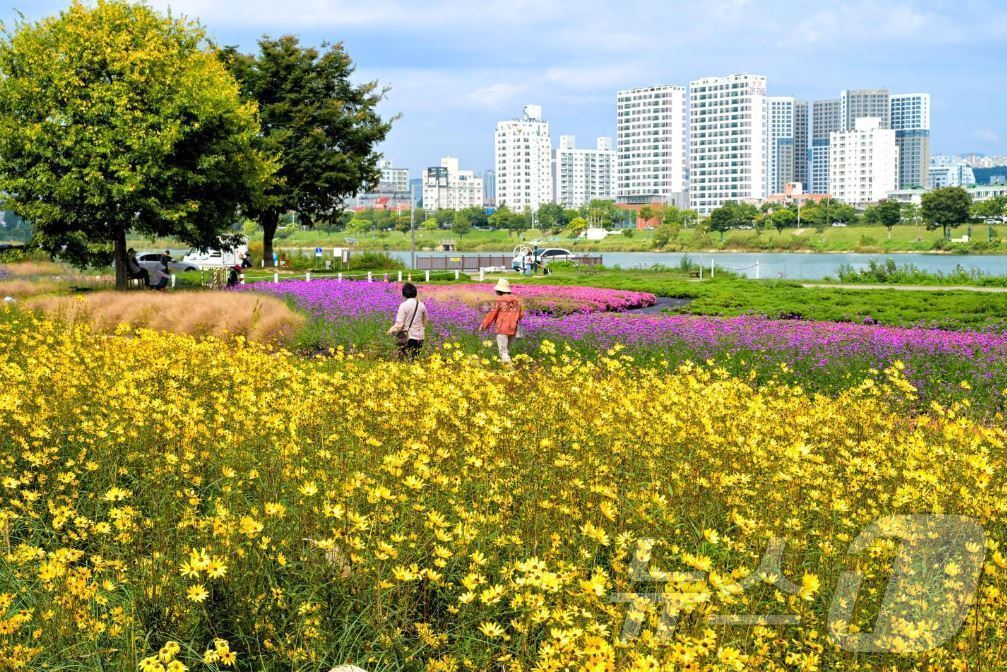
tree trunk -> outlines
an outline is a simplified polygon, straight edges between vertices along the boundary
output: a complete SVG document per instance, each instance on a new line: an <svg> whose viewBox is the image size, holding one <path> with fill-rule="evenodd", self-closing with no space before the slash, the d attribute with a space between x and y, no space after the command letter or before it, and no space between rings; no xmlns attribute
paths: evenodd
<svg viewBox="0 0 1007 672"><path fill-rule="evenodd" d="M118 290L124 290L128 288L128 266L126 249L126 234L125 229L117 229L114 236L114 250L115 280L115 288Z"/></svg>
<svg viewBox="0 0 1007 672"><path fill-rule="evenodd" d="M263 214L260 218L260 224L263 230L263 259L265 267L273 267L273 242L278 225L279 217L278 213L271 211Z"/></svg>

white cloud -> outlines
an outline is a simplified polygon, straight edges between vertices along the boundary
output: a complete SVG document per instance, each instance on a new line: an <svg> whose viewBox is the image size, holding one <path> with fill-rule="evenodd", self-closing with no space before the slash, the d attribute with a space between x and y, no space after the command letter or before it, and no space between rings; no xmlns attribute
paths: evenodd
<svg viewBox="0 0 1007 672"><path fill-rule="evenodd" d="M648 64L636 62L627 62L596 66L589 65L581 66L552 67L546 70L544 79L548 84L565 89L591 90L625 88L629 85L647 83L654 74L654 69Z"/></svg>
<svg viewBox="0 0 1007 672"><path fill-rule="evenodd" d="M358 77L392 86L382 111L405 114L391 145L407 147L425 143L424 156L432 144L449 145L464 158L466 151L491 152L491 143L478 141L467 151L460 136L491 133L495 120L519 115L522 104L541 103L556 132L609 136L613 131L614 94L617 89L662 83L683 85L702 76L748 71L768 75L771 92L812 98L836 96L841 89L871 86L930 91L935 101L934 137L944 146L969 142L1002 143L998 129L995 112L966 122L958 113L953 129L936 112L964 105L957 99L963 84L982 90L992 111L1000 96L985 67L1007 59L1007 1L991 0L706 0L479 0L149 0L154 6L200 18L212 34L224 34L251 50L259 34L301 33L311 39L345 40L359 65Z"/></svg>
<svg viewBox="0 0 1007 672"><path fill-rule="evenodd" d="M495 83L488 86L481 87L469 93L462 99L477 106L481 106L496 111L514 102L519 94L526 90L526 85L507 83Z"/></svg>
<svg viewBox="0 0 1007 672"><path fill-rule="evenodd" d="M977 129L972 134L979 140L986 143L995 144L999 144L1001 141L1001 136L993 130L987 129Z"/></svg>

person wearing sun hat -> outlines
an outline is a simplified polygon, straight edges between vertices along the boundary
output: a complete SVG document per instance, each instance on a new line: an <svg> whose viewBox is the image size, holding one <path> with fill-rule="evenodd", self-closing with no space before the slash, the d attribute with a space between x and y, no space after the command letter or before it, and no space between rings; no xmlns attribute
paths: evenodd
<svg viewBox="0 0 1007 672"><path fill-rule="evenodd" d="M501 361L505 363L510 363L509 347L512 340L517 334L519 324L523 316L523 311L519 299L513 295L508 279L500 278L494 288L496 296L491 308L479 328L480 332L488 329L491 325L495 326L497 347Z"/></svg>

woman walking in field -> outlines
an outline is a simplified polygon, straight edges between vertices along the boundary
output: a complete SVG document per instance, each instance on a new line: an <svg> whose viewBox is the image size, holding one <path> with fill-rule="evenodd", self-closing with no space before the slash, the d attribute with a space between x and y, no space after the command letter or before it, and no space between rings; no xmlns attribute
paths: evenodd
<svg viewBox="0 0 1007 672"><path fill-rule="evenodd" d="M427 310L424 304L417 299L417 288L411 283L406 282L401 289L404 300L399 306L395 322L387 333L396 336L400 359L411 361L416 357L422 347L425 336L425 330L428 320Z"/></svg>
<svg viewBox="0 0 1007 672"><path fill-rule="evenodd" d="M495 325L496 339L500 360L505 363L510 363L509 347L512 340L516 336L523 312L519 299L513 295L507 279L500 278L494 288L497 297L494 301L491 309L484 319L479 329L480 332L486 330L491 325Z"/></svg>

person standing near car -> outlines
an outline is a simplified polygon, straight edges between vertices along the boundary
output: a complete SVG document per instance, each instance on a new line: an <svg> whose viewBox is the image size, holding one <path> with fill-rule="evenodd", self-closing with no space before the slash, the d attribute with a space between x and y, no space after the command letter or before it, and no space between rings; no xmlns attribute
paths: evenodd
<svg viewBox="0 0 1007 672"><path fill-rule="evenodd" d="M425 305L417 299L417 287L413 284L408 282L403 284L402 291L403 301L399 306L394 324L388 331L388 335L395 335L399 353L399 358L406 361L412 361L421 350L425 337L425 330L428 320L428 314Z"/></svg>
<svg viewBox="0 0 1007 672"><path fill-rule="evenodd" d="M492 325L495 327L496 339L500 360L504 363L511 363L509 349L511 342L517 335L520 321L523 317L523 311L520 301L513 294L507 279L501 277L494 288L497 297L494 301L491 308L479 328L480 333Z"/></svg>

